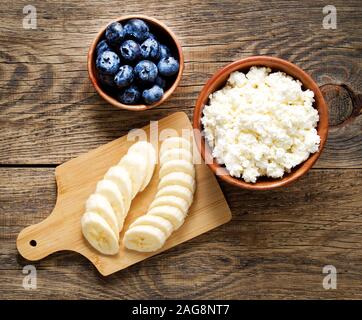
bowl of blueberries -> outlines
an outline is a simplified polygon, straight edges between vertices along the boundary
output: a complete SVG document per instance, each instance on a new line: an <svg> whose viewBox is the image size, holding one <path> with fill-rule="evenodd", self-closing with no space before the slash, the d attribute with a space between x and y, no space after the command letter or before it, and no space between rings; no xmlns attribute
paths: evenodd
<svg viewBox="0 0 362 320"><path fill-rule="evenodd" d="M159 105L168 99L179 83L183 71L184 61L181 45L171 30L161 22L156 19L142 15L133 15L119 18L109 24L100 31L93 42L88 53L88 69L90 80L101 97L114 106L119 108L138 111L149 109Z"/></svg>

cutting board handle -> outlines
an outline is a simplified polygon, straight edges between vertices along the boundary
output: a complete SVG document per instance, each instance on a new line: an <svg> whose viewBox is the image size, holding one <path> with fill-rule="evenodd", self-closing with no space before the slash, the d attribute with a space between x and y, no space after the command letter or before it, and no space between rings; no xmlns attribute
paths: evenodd
<svg viewBox="0 0 362 320"><path fill-rule="evenodd" d="M67 240L65 243L63 239L68 237L68 230L64 226L60 218L62 213L55 207L51 214L44 220L37 224L27 227L20 232L17 239L17 248L20 254L25 258L32 261L39 260L57 251L68 250L66 246Z"/></svg>

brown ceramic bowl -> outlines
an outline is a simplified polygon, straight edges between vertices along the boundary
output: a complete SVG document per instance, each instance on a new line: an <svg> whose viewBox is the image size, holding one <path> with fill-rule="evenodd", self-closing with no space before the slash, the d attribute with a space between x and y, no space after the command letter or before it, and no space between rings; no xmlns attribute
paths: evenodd
<svg viewBox="0 0 362 320"><path fill-rule="evenodd" d="M88 54L88 60L87 62L89 77L98 94L109 103L118 108L136 111L140 111L152 108L158 106L168 99L180 82L184 67L184 59L181 45L172 31L164 24L158 20L144 15L127 15L110 22L109 24L116 21L120 22L123 24L128 20L135 18L141 19L148 23L151 31L153 33L160 39L161 43L168 45L174 57L178 60L180 65L178 74L172 78L173 82L171 86L166 90L161 100L150 105L143 104L131 105L122 104L114 97L109 94L102 86L98 79L95 65L96 53L96 47L100 40L104 38L105 31L108 25L103 27L99 32L90 47Z"/></svg>
<svg viewBox="0 0 362 320"><path fill-rule="evenodd" d="M267 190L287 185L296 180L303 175L309 170L319 157L326 142L328 131L328 109L318 85L314 81L307 73L295 65L287 61L277 58L265 56L254 56L233 62L220 70L208 81L202 90L198 98L194 112L193 125L194 128L202 131L201 119L204 106L208 103L210 94L216 91L224 86L230 74L235 71L240 71L247 72L253 66L265 66L270 68L274 71L282 71L291 76L295 79L299 79L303 85L303 89L309 89L313 91L315 95L314 107L318 110L320 119L317 128L318 133L321 139L319 151L311 155L307 160L296 167L289 173L285 173L283 177L279 179L260 177L256 183L248 183L241 179L231 177L225 167L218 164L212 157L210 148L202 136L197 143L203 159L207 159L208 164L214 173L218 175L223 180L233 185L244 189L257 190Z"/></svg>

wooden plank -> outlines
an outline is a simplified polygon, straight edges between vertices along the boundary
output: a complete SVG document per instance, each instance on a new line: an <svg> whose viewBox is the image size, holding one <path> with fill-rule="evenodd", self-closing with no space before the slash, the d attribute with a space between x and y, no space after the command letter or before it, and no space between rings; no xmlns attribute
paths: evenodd
<svg viewBox="0 0 362 320"><path fill-rule="evenodd" d="M0 239L2 246L0 258L0 298L177 298L361 298L361 205L362 131L361 19L362 9L360 0L337 0L333 2L337 9L337 30L322 29L324 1L219 1L215 0L147 1L129 0L126 8L118 1L98 1L34 0L31 4L36 6L38 14L38 30L23 30L22 25L24 1L16 0L1 4L0 97ZM190 116L199 91L210 76L223 65L239 58L257 54L267 54L284 58L296 63L310 73L321 87L330 109L330 135L324 152L313 170L301 180L286 189L257 193L239 190L221 184L233 213L233 222L180 246L105 279L83 258L71 253L58 253L38 263L38 291L25 291L22 287L22 267L28 263L16 253L15 238L22 228L45 218L55 204L54 168L31 168L26 166L45 164L54 166L121 136L131 128L145 126L149 120L157 120L177 110L185 111ZM186 63L182 81L171 100L158 108L141 114L121 111L108 106L98 97L88 81L85 56L89 45L99 28L115 17L130 12L141 12L160 19L173 29L183 44ZM338 271L338 289L325 291L322 287L322 265L334 264Z"/></svg>
<svg viewBox="0 0 362 320"><path fill-rule="evenodd" d="M324 153L315 166L321 168L362 168L361 118L362 92L361 55L360 51L361 41L356 23L359 19L361 10L359 1L337 1L339 29L326 31L322 26L324 1L278 1L271 4L260 2L252 3L245 1L209 2L183 1L176 5L182 7L183 14L175 14L175 4L170 2L157 2L146 7L137 1L128 1L127 11L138 11L158 17L170 26L179 37L184 47L186 64L184 75L180 86L169 102L156 109L144 113L145 117L131 112L120 111L105 104L97 95L88 80L86 68L86 51L98 29L116 16L112 5L106 6L101 1L76 3L68 0L58 3L51 1L33 1L38 10L39 26L37 30L22 30L22 2L17 0L8 5L3 19L0 23L2 27L0 60L2 64L1 88L5 94L0 95L0 164L59 164L126 133L131 127L147 125L147 118L154 120L178 110L186 111L191 117L194 104L201 87L215 71L227 63L239 58L257 54L269 54L291 60L312 74L322 88L330 107L331 123L330 137Z"/></svg>
<svg viewBox="0 0 362 320"><path fill-rule="evenodd" d="M361 206L362 170L351 169L331 170L314 170L290 187L278 190L262 192L244 191L221 184L233 214L231 222L193 240L106 278L101 276L86 259L71 253L57 253L35 264L38 270L38 290L29 292L22 289L22 267L30 263L17 254L15 240L18 233L24 226L38 222L46 217L53 208L55 200L54 168L0 168L0 216L2 252L0 256L0 296L4 298L128 298L218 298L222 299L259 298L361 298L362 274L362 235L360 231L362 224ZM325 290L322 286L322 267L328 264L335 265L338 273L338 290Z"/></svg>

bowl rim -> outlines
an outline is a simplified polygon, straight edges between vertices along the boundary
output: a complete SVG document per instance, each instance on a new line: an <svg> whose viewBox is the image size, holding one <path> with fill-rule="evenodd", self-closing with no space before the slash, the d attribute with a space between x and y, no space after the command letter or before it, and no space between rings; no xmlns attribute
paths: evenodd
<svg viewBox="0 0 362 320"><path fill-rule="evenodd" d="M132 14L119 17L111 21L101 28L92 42L89 48L87 56L87 63L88 75L92 84L100 96L106 101L117 108L130 110L133 111L141 111L153 108L160 105L168 99L177 87L181 79L184 68L184 57L182 47L174 32L162 22L155 18L146 15L136 14ZM143 104L129 105L123 104L105 92L98 83L97 77L93 70L94 58L96 47L103 35L108 25L114 22L119 22L138 18L152 23L163 29L170 36L176 47L179 58L179 70L176 79L172 85L164 94L161 100L149 105Z"/></svg>
<svg viewBox="0 0 362 320"><path fill-rule="evenodd" d="M274 70L279 70L289 74L289 73L279 69L282 68L288 69L295 75L290 75L295 79L301 81L303 86L313 91L315 96L313 107L318 110L319 120L317 127L318 134L320 137L320 143L319 150L315 153L310 155L308 159L303 162L296 167L289 173L284 174L282 178L264 181L256 181L256 183L249 183L237 178L231 176L223 166L220 166L212 156L210 148L201 134L196 143L203 159L212 159L212 163L207 163L211 170L224 181L240 188L250 190L268 190L288 185L304 175L312 167L319 157L325 145L328 134L328 125L329 117L328 108L323 96L318 86L309 74L294 64L283 59L269 56L250 56L252 57L243 58L226 65L217 71L205 84L199 95L194 109L193 120L193 128L200 131L202 127L201 122L202 112L205 105L203 101L207 101L209 94L215 91L209 92L211 87L222 77L234 71L242 69L246 69L256 65L269 67Z"/></svg>

